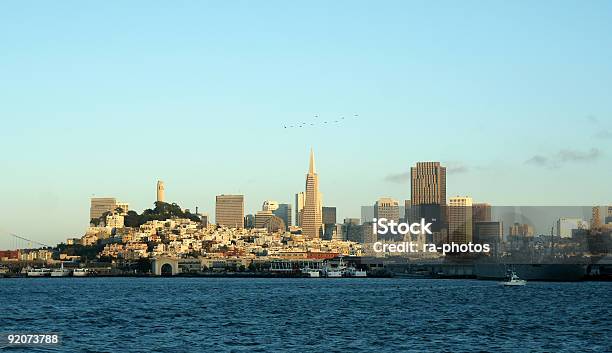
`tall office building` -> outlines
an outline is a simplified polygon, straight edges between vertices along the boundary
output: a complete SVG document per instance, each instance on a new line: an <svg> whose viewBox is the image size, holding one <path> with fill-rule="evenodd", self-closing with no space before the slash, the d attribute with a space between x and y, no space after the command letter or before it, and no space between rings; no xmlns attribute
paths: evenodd
<svg viewBox="0 0 612 353"><path fill-rule="evenodd" d="M608 224L612 223L612 206L608 206L607 209L607 215L605 219L605 223Z"/></svg>
<svg viewBox="0 0 612 353"><path fill-rule="evenodd" d="M273 214L283 220L284 223L287 229L291 225L292 219L292 212L291 205L289 204L278 204L278 205L277 209L273 211Z"/></svg>
<svg viewBox="0 0 612 353"><path fill-rule="evenodd" d="M311 148L310 157L309 170L306 176L305 191L305 199L302 220L302 233L306 239L319 238L322 231L322 220L320 196L319 190L318 175L316 172L314 154Z"/></svg>
<svg viewBox="0 0 612 353"><path fill-rule="evenodd" d="M395 220L393 221L399 222L400 217L399 206L399 202L391 198L381 198L375 202L374 207L374 218L380 219L381 218L385 218L390 221L391 220Z"/></svg>
<svg viewBox="0 0 612 353"><path fill-rule="evenodd" d="M595 206L592 208L591 227L592 228L596 228L601 226L602 225L602 221L601 217L600 208L599 206Z"/></svg>
<svg viewBox="0 0 612 353"><path fill-rule="evenodd" d="M157 187L156 192L157 190L156 197L156 201L159 202L165 202L165 189L164 182L160 180L158 180L157 183Z"/></svg>
<svg viewBox="0 0 612 353"><path fill-rule="evenodd" d="M216 211L215 216L217 225L219 225L234 228L243 228L244 224L244 195L218 195L216 198Z"/></svg>
<svg viewBox="0 0 612 353"><path fill-rule="evenodd" d="M491 205L487 203L473 203L472 207L473 219L474 222L490 222L491 220Z"/></svg>
<svg viewBox="0 0 612 353"><path fill-rule="evenodd" d="M295 195L295 201L296 205L295 212L295 225L299 227L301 227L302 223L302 218L303 210L305 202L305 194L304 192L300 192Z"/></svg>
<svg viewBox="0 0 612 353"><path fill-rule="evenodd" d="M411 205L446 205L446 168L441 166L439 162L417 162L416 167L411 167Z"/></svg>
<svg viewBox="0 0 612 353"><path fill-rule="evenodd" d="M473 203L472 208L472 228L475 233L476 228L476 224L482 222L491 222L491 205L487 203Z"/></svg>
<svg viewBox="0 0 612 353"><path fill-rule="evenodd" d="M446 168L441 166L439 162L417 162L416 167L411 167L411 208L410 212L417 221L422 218L432 223L432 231L436 233L443 232L446 228L447 219L446 210Z"/></svg>
<svg viewBox="0 0 612 353"><path fill-rule="evenodd" d="M336 224L336 218L337 220L336 213L336 207L322 207L322 221L324 225L329 225Z"/></svg>
<svg viewBox="0 0 612 353"><path fill-rule="evenodd" d="M449 199L448 212L448 229L449 241L457 243L465 243L472 242L473 238L472 207L472 199L469 197L453 197Z"/></svg>
<svg viewBox="0 0 612 353"><path fill-rule="evenodd" d="M91 198L90 211L90 221L93 219L99 219L104 213L108 212L112 213L116 213L120 215L125 215L129 209L129 205L126 203L117 201L116 198Z"/></svg>

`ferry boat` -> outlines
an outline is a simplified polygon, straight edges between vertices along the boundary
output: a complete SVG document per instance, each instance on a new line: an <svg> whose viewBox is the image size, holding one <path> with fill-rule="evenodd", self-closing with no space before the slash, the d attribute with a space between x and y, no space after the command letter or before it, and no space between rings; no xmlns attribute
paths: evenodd
<svg viewBox="0 0 612 353"><path fill-rule="evenodd" d="M37 268L29 269L27 272L27 276L30 277L46 277L50 276L51 272L51 269L46 268L42 267L44 268Z"/></svg>
<svg viewBox="0 0 612 353"><path fill-rule="evenodd" d="M85 277L90 275L90 273L88 269L86 268L78 268L73 271L73 277Z"/></svg>
<svg viewBox="0 0 612 353"><path fill-rule="evenodd" d="M509 271L508 273L508 277L507 281L501 282L500 283L501 285L508 286L522 286L526 285L526 281L519 278L514 271Z"/></svg>
<svg viewBox="0 0 612 353"><path fill-rule="evenodd" d="M63 261L60 268L52 270L51 275L51 277L67 277L70 275L71 271L67 269L64 268Z"/></svg>

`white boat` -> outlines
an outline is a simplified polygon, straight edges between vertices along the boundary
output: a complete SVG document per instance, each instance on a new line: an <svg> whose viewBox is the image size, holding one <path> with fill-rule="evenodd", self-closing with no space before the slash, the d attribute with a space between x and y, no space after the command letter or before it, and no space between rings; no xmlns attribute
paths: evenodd
<svg viewBox="0 0 612 353"><path fill-rule="evenodd" d="M364 270L359 270L354 267L348 267L346 271L347 276L352 277L367 277L367 272Z"/></svg>
<svg viewBox="0 0 612 353"><path fill-rule="evenodd" d="M343 272L341 270L333 269L327 269L325 272L325 276L328 278L338 278L342 277Z"/></svg>
<svg viewBox="0 0 612 353"><path fill-rule="evenodd" d="M61 268L52 270L51 275L51 277L67 277L70 275L71 271L68 269L64 269L63 262L62 262L60 267Z"/></svg>
<svg viewBox="0 0 612 353"><path fill-rule="evenodd" d="M508 276L508 280L503 282L500 282L500 285L509 286L523 286L527 284L526 280L523 280L518 277L514 271L510 271Z"/></svg>
<svg viewBox="0 0 612 353"><path fill-rule="evenodd" d="M86 268L78 268L73 271L73 277L84 277L89 276L89 270Z"/></svg>
<svg viewBox="0 0 612 353"><path fill-rule="evenodd" d="M342 256L339 256L340 260L337 266L333 266L328 262L325 263L322 272L323 276L329 278L336 278L343 277L346 272L347 268L347 267L344 262Z"/></svg>
<svg viewBox="0 0 612 353"><path fill-rule="evenodd" d="M317 269L313 269L306 267L301 270L301 272L308 275L308 277L315 278L321 277L320 276L320 271Z"/></svg>
<svg viewBox="0 0 612 353"><path fill-rule="evenodd" d="M30 277L46 277L50 276L51 272L51 269L45 268L32 268L34 269L29 269L27 272L27 276Z"/></svg>

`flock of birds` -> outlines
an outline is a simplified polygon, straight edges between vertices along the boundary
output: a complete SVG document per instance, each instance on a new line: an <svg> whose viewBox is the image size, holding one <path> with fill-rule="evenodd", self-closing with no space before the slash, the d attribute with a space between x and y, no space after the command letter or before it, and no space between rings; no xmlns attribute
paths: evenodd
<svg viewBox="0 0 612 353"><path fill-rule="evenodd" d="M301 128L311 126L325 126L323 125L342 123L342 122L350 119L345 119L345 118L346 117L342 116L338 119L333 120L325 121L301 122L293 125L286 125L288 124L283 125L284 130L285 129L292 128ZM359 115L354 113L353 118L355 119L359 117ZM314 115L314 118L317 119L319 118L319 115Z"/></svg>

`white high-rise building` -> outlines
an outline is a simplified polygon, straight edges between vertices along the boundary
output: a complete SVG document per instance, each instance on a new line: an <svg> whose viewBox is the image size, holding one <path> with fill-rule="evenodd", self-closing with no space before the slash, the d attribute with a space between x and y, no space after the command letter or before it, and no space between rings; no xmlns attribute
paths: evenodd
<svg viewBox="0 0 612 353"><path fill-rule="evenodd" d="M302 220L302 234L307 238L319 238L322 233L322 213L318 179L318 175L316 172L314 156L314 153L311 149L310 157L309 170L306 176L305 191L305 199Z"/></svg>

